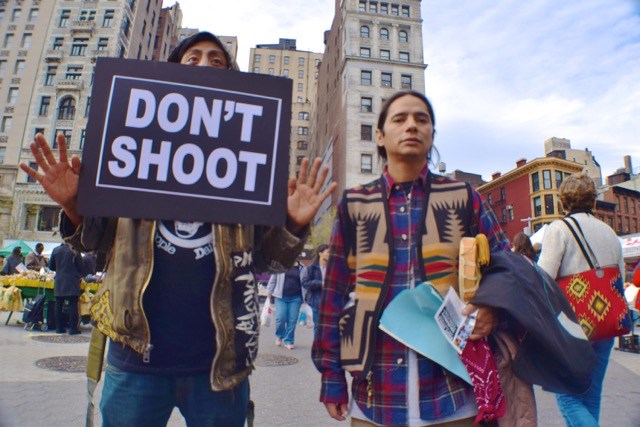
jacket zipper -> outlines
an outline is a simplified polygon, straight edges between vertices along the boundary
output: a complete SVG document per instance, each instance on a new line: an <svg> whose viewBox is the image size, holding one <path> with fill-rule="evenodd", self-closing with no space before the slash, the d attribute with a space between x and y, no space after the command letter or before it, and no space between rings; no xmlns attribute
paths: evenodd
<svg viewBox="0 0 640 427"><path fill-rule="evenodd" d="M150 267L148 271L147 276L140 293L139 300L141 312L146 326L146 339L145 348L143 352L143 363L150 363L150 353L154 346L151 344L150 327L145 313L142 304L143 295L147 288L150 282L154 266L154 252L153 247L155 243L154 235L156 228L156 221L153 221L151 229L151 238L149 239Z"/></svg>

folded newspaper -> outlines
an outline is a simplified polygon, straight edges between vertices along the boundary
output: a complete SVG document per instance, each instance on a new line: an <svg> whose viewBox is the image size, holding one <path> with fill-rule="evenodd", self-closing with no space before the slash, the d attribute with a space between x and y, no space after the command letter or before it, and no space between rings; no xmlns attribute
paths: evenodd
<svg viewBox="0 0 640 427"><path fill-rule="evenodd" d="M435 288L428 283L421 283L414 288L403 291L392 300L383 313L379 325L380 329L416 352L432 360L470 384L472 383L466 368L460 359L459 354L462 350L475 320L470 320L459 314L464 305L454 292L443 300Z"/></svg>

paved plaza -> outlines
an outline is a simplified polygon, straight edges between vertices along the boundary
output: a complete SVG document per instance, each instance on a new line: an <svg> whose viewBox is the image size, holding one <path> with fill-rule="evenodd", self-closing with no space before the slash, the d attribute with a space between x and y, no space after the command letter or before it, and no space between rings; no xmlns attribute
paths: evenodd
<svg viewBox="0 0 640 427"><path fill-rule="evenodd" d="M0 427L84 426L86 399L86 381L82 372L83 358L87 353L90 328L85 326L80 337L61 336L48 332L27 332L13 320L5 326L6 313L0 314ZM255 373L251 377L252 398L256 404L256 427L296 426L301 427L349 426L348 422L340 422L330 419L318 399L320 377L309 358L313 329L298 327L296 333L296 349L290 350L274 346L274 326L261 329L260 356ZM605 383L601 422L603 427L640 427L640 355L614 350ZM541 427L560 427L564 425L557 410L553 396L536 389L539 421ZM178 412L174 410L169 426L185 425ZM96 411L96 425L101 425L100 414ZM98 387L96 403L102 388Z"/></svg>

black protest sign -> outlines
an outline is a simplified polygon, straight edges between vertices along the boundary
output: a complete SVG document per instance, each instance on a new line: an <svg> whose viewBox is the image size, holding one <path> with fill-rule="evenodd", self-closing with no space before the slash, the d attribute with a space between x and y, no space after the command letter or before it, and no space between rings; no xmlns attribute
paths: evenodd
<svg viewBox="0 0 640 427"><path fill-rule="evenodd" d="M97 63L79 185L78 210L84 216L122 217L227 223L241 223L283 225L285 221L291 108L291 81L284 78L168 63L100 58Z"/></svg>

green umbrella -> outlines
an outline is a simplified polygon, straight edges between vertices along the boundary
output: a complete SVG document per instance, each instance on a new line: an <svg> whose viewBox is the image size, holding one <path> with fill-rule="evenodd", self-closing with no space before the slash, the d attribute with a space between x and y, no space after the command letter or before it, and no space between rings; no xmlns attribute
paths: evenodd
<svg viewBox="0 0 640 427"><path fill-rule="evenodd" d="M22 250L22 255L25 256L34 249L32 248L22 240L18 240L5 247L1 249L0 250L0 255L6 257L10 255L15 247L19 246Z"/></svg>

